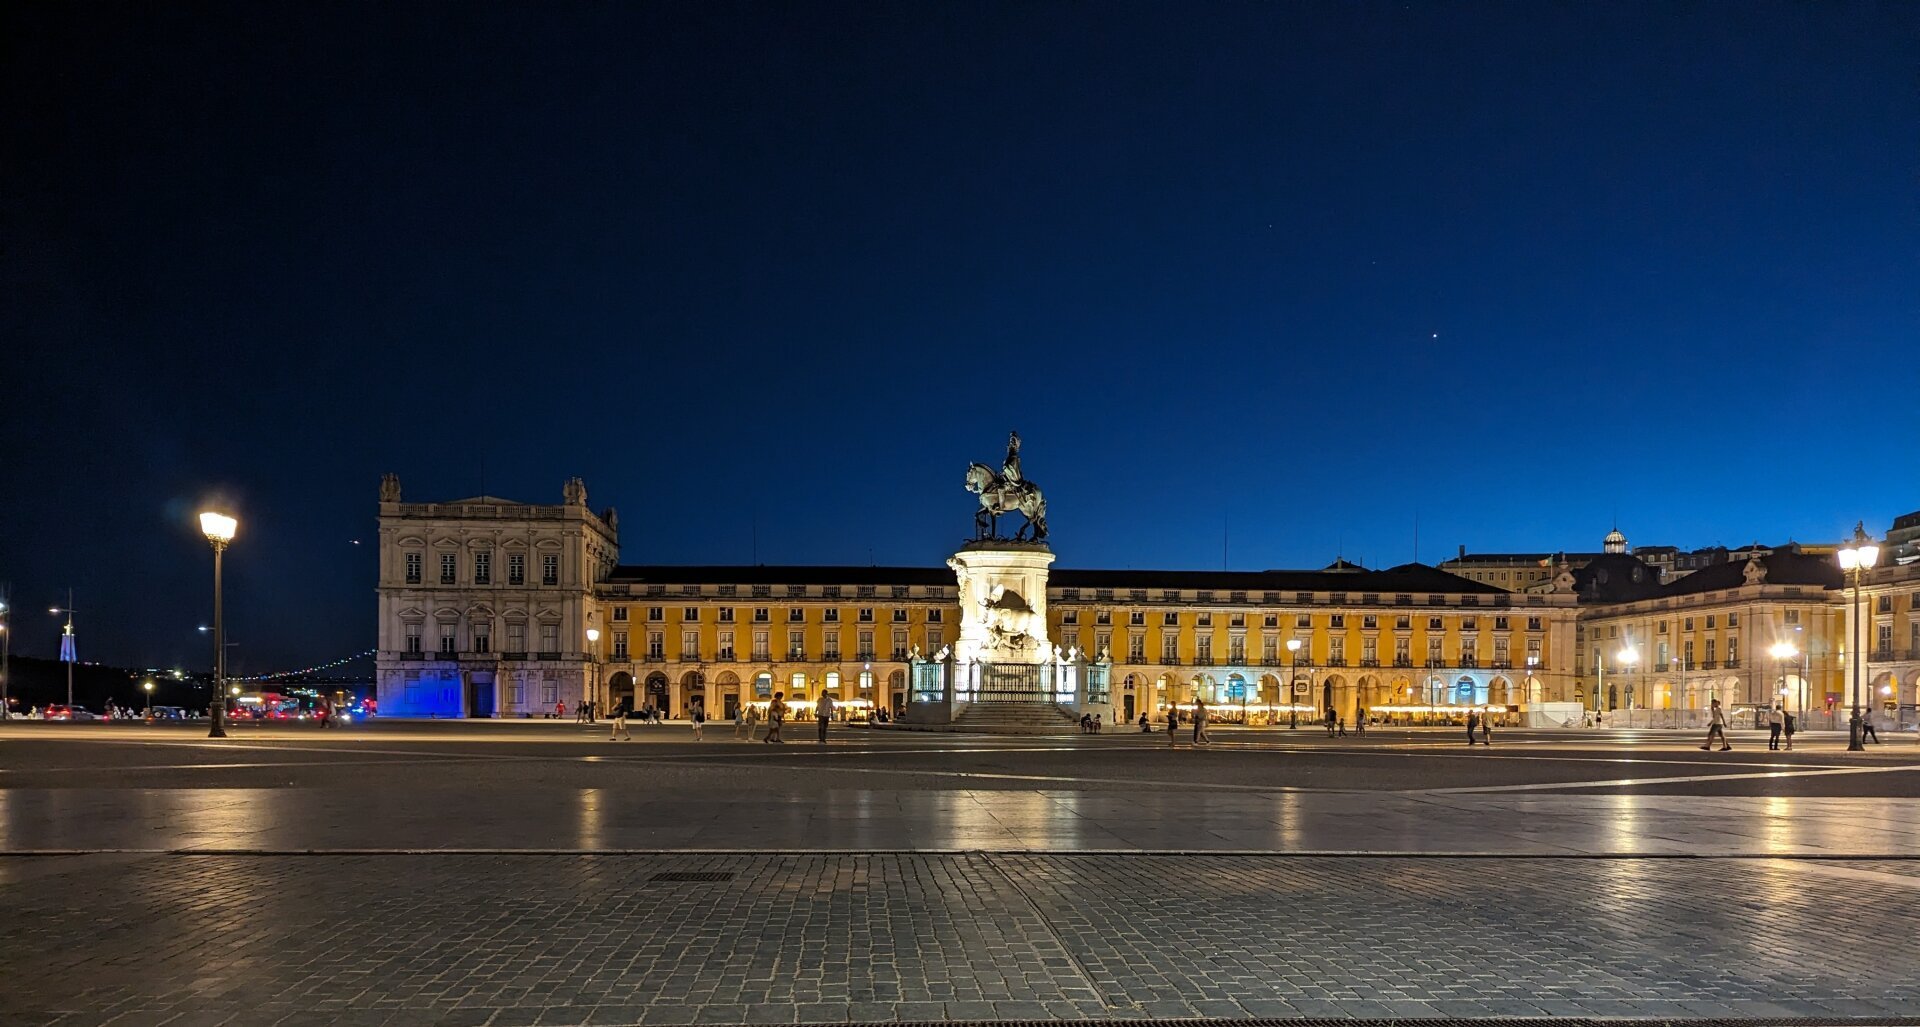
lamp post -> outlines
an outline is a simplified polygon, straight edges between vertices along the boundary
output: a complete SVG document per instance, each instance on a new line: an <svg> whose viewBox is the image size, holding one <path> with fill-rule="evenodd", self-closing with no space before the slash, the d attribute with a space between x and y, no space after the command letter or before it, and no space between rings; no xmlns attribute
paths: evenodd
<svg viewBox="0 0 1920 1027"><path fill-rule="evenodd" d="M8 625L9 605L4 599L0 599L0 720L10 719L9 677L10 635Z"/></svg>
<svg viewBox="0 0 1920 1027"><path fill-rule="evenodd" d="M237 522L235 518L208 510L199 515L202 532L214 550L214 621L215 681L211 693L212 701L209 708L209 738L225 738L226 734L224 726L227 698L226 693L226 649L224 642L222 571L222 559L224 551L235 535Z"/></svg>
<svg viewBox="0 0 1920 1027"><path fill-rule="evenodd" d="M1289 638L1285 644L1289 655L1288 664L1288 678L1286 687L1287 701L1289 708L1289 730L1297 730L1297 702L1295 698L1295 670L1297 655L1302 643L1298 638Z"/></svg>
<svg viewBox="0 0 1920 1027"><path fill-rule="evenodd" d="M152 717L152 700L155 684L154 680L149 679L143 682L142 687L146 695L146 713L148 717Z"/></svg>
<svg viewBox="0 0 1920 1027"><path fill-rule="evenodd" d="M586 636L589 643L589 655L592 667L592 679L588 687L589 696L597 695L599 667L599 660L597 643L601 635L597 628L589 627L586 631ZM583 706L589 698L583 697Z"/></svg>
<svg viewBox="0 0 1920 1027"><path fill-rule="evenodd" d="M1618 661L1622 666L1624 673L1632 673L1639 659L1638 651L1629 640L1617 654ZM1630 697L1628 707L1631 711L1633 707L1633 702ZM1631 694L1633 686L1631 682L1627 685Z"/></svg>
<svg viewBox="0 0 1920 1027"><path fill-rule="evenodd" d="M1853 650L1853 682L1848 751L1864 751L1861 726L1862 722L1861 681L1863 670L1861 647L1864 635L1860 612L1860 580L1862 572L1872 568L1877 562L1879 549L1864 532L1863 523L1857 523L1854 537L1850 544L1839 549L1837 554L1841 570L1851 572L1852 600L1852 630L1849 643Z"/></svg>
<svg viewBox="0 0 1920 1027"><path fill-rule="evenodd" d="M72 639L74 632L72 600L72 588L67 589L68 607L50 607L48 613L56 615L65 614L61 650L61 660L66 663L67 693L67 705L70 711L73 705L73 665L77 658Z"/></svg>
<svg viewBox="0 0 1920 1027"><path fill-rule="evenodd" d="M1784 669L1787 662L1791 661L1799 655L1798 651L1792 643L1781 640L1770 647L1769 652L1776 662L1776 670L1780 680L1777 694L1781 697L1780 701L1783 706L1788 692ZM1800 704L1800 711L1804 717L1804 701Z"/></svg>

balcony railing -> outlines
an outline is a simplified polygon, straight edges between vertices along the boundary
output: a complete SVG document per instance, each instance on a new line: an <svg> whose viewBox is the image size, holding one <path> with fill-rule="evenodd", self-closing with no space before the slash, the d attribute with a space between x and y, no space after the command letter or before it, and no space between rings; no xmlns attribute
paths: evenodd
<svg viewBox="0 0 1920 1027"><path fill-rule="evenodd" d="M1683 662L1683 669L1686 671L1692 671L1696 669L1695 661L1689 660Z"/></svg>
<svg viewBox="0 0 1920 1027"><path fill-rule="evenodd" d="M1717 660L1706 660L1701 662L1700 667L1704 670L1712 670L1719 669L1719 664Z"/></svg>
<svg viewBox="0 0 1920 1027"><path fill-rule="evenodd" d="M1362 657L1358 665L1364 668L1378 668L1380 665L1380 659L1371 657Z"/></svg>
<svg viewBox="0 0 1920 1027"><path fill-rule="evenodd" d="M1343 668L1348 664L1345 656L1336 654L1329 657L1325 666Z"/></svg>
<svg viewBox="0 0 1920 1027"><path fill-rule="evenodd" d="M1412 668L1414 664L1411 656L1396 656L1393 660L1392 667L1399 668Z"/></svg>
<svg viewBox="0 0 1920 1027"><path fill-rule="evenodd" d="M1723 662L1722 666L1726 669L1739 669L1742 662L1738 659L1730 659Z"/></svg>
<svg viewBox="0 0 1920 1027"><path fill-rule="evenodd" d="M1495 658L1490 665L1491 668L1505 670L1512 669L1512 664L1510 659L1504 658Z"/></svg>
<svg viewBox="0 0 1920 1027"><path fill-rule="evenodd" d="M665 657L663 652L649 651L643 658L642 662L647 663L665 663Z"/></svg>
<svg viewBox="0 0 1920 1027"><path fill-rule="evenodd" d="M1464 668L1479 668L1479 661L1477 657L1469 655L1460 657L1459 667Z"/></svg>
<svg viewBox="0 0 1920 1027"><path fill-rule="evenodd" d="M1181 665L1181 658L1173 654L1164 654L1160 662L1164 665L1173 666L1177 666Z"/></svg>
<svg viewBox="0 0 1920 1027"><path fill-rule="evenodd" d="M1892 662L1895 658L1894 650L1888 649L1879 649L1870 652L1867 658L1868 662Z"/></svg>
<svg viewBox="0 0 1920 1027"><path fill-rule="evenodd" d="M892 652L891 660L895 662L905 662L908 658L908 649L896 648Z"/></svg>
<svg viewBox="0 0 1920 1027"><path fill-rule="evenodd" d="M1195 658L1193 662L1193 666L1209 667L1217 665L1214 657L1210 655L1200 655Z"/></svg>
<svg viewBox="0 0 1920 1027"><path fill-rule="evenodd" d="M856 652L853 658L860 661L871 662L875 657L874 651L870 649Z"/></svg>
<svg viewBox="0 0 1920 1027"><path fill-rule="evenodd" d="M684 662L700 662L700 654L698 650L683 650L680 659Z"/></svg>
<svg viewBox="0 0 1920 1027"><path fill-rule="evenodd" d="M793 661L802 661L806 660L806 651L803 646L789 649L789 656L786 658Z"/></svg>
<svg viewBox="0 0 1920 1027"><path fill-rule="evenodd" d="M499 657L504 661L523 661L527 660L529 654L525 651L503 651Z"/></svg>
<svg viewBox="0 0 1920 1027"><path fill-rule="evenodd" d="M764 650L758 650L753 653L751 658L752 662L772 662L770 651Z"/></svg>
<svg viewBox="0 0 1920 1027"><path fill-rule="evenodd" d="M541 660L557 661L563 658L561 653L557 651L541 651L536 654L536 659Z"/></svg>

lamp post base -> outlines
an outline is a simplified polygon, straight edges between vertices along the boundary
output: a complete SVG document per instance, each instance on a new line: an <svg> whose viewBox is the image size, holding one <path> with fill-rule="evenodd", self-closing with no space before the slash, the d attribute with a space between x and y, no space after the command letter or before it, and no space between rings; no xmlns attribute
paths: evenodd
<svg viewBox="0 0 1920 1027"><path fill-rule="evenodd" d="M1864 747L1861 717L1856 713L1850 720L1849 729L1849 743L1847 748L1848 752L1865 751Z"/></svg>

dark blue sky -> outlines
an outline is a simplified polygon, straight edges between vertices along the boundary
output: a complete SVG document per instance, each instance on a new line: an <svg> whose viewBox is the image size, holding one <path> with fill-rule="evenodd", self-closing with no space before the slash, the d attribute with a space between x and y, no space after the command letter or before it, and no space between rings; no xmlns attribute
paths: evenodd
<svg viewBox="0 0 1920 1027"><path fill-rule="evenodd" d="M1172 4L701 4L675 5L8 5L0 15L5 217L0 289L0 571L22 609L15 651L53 652L48 600L75 586L84 656L128 662L206 662L209 557L189 518L204 495L228 496L243 525L229 563L230 626L243 672L298 666L372 645L376 482L395 470L411 499L456 498L491 493L551 502L572 474L621 510L627 562L749 561L756 508L761 561L937 564L970 527L965 462L997 459L1008 428L1024 433L1028 474L1046 488L1062 566L1203 567L1249 568L1409 560L1417 514L1423 560L1472 548L1592 548L1615 515L1636 543L1706 544L1833 536L1920 506L1912 427L1920 298L1920 9L1912 5Z"/></svg>

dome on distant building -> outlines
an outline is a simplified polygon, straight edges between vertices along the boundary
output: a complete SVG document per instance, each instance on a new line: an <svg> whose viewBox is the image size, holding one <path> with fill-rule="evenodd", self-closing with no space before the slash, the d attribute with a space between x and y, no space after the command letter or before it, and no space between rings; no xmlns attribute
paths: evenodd
<svg viewBox="0 0 1920 1027"><path fill-rule="evenodd" d="M1628 550L1628 538L1616 527L1606 535L1603 544L1603 552L1613 554L1625 554Z"/></svg>

